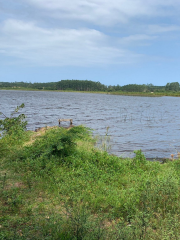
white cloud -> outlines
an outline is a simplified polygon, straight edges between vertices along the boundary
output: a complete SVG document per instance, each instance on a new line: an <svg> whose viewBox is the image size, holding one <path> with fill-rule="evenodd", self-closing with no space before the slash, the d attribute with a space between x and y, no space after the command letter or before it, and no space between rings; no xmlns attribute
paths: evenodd
<svg viewBox="0 0 180 240"><path fill-rule="evenodd" d="M136 43L142 44L140 43L144 42L148 43L153 41L159 38L163 32L164 33L180 31L180 27L179 26L171 25L149 25L140 30L145 33L139 34L134 34L124 37L122 37L119 41L120 43L129 44L138 44Z"/></svg>
<svg viewBox="0 0 180 240"><path fill-rule="evenodd" d="M180 7L180 0L145 0L147 1L141 0L110 0L112 1L106 0L68 0L64 1L60 0L25 0L29 3L41 9L45 9L54 14L50 15L57 18L81 20L92 22L97 25L101 24L102 25L112 24L120 22L126 22L130 19L135 17L146 17L161 16L169 14L174 14L176 10Z"/></svg>
<svg viewBox="0 0 180 240"><path fill-rule="evenodd" d="M64 1L60 0L23 0L11 1L10 8L8 4L0 0L3 4L4 8L0 6L0 10L6 12L5 16L13 19L5 20L0 26L0 56L16 57L17 61L21 58L25 63L51 66L84 66L112 64L119 64L136 62L145 58L145 54L143 55L129 51L127 48L141 45L146 46L152 44L161 36L170 32L175 32L180 30L178 25L161 24L153 17L170 15L178 10L180 5L180 1L174 0L110 0L68 0ZM101 31L91 29L87 22L92 23L95 29L99 25L110 26L110 28L101 27ZM61 23L68 21L67 28L63 28ZM101 32L107 28L109 36ZM79 28L79 23L74 20L80 21L81 26L86 26L86 28ZM151 19L156 24L151 24ZM54 18L58 18L53 23Z"/></svg>
<svg viewBox="0 0 180 240"><path fill-rule="evenodd" d="M4 55L21 59L26 63L50 66L64 66L68 65L81 66L85 66L111 64L115 64L130 63L139 59L141 55L131 53L131 52L109 45L109 40L106 35L98 31L91 29L46 29L38 27L34 22L26 22L9 19L0 27L0 52Z"/></svg>

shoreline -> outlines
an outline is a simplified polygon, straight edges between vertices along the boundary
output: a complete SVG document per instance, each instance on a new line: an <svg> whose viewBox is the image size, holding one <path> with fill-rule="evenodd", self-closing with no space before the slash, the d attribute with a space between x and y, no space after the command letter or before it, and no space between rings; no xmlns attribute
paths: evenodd
<svg viewBox="0 0 180 240"><path fill-rule="evenodd" d="M162 97L166 96L173 97L180 97L180 92L175 93L173 92L165 92L167 93L161 92L155 92L151 93L147 92L148 93L144 92L110 92L92 91L82 91L58 90L44 90L34 89L12 88L0 88L0 91L23 91L46 92L63 92L72 93L70 92L77 93L88 93L99 94L114 95L129 96L133 96L150 97Z"/></svg>

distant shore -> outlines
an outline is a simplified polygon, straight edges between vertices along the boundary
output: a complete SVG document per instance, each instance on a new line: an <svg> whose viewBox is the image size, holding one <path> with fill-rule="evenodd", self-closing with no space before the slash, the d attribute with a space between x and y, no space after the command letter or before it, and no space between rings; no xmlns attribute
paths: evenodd
<svg viewBox="0 0 180 240"><path fill-rule="evenodd" d="M50 92L67 92L84 93L88 93L101 94L116 95L133 96L138 96L155 97L171 96L174 97L180 97L180 92L132 92L114 91L83 91L65 90L48 90L44 89L40 90L41 89L24 88L0 88L0 90L5 90L22 91L31 91Z"/></svg>

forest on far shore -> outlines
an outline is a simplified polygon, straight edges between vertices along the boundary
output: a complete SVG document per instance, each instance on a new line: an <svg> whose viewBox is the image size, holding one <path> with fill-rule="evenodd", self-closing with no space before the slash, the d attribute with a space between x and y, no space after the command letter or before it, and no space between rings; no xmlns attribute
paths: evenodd
<svg viewBox="0 0 180 240"><path fill-rule="evenodd" d="M128 84L123 86L117 85L109 85L109 86L102 84L98 81L98 82L87 80L60 80L62 81L54 82L41 83L21 82L0 82L0 89L25 89L48 90L52 90L73 91L90 91L111 92L170 92L179 92L180 90L180 85L178 82L174 82L168 83L164 86L156 86L152 84Z"/></svg>

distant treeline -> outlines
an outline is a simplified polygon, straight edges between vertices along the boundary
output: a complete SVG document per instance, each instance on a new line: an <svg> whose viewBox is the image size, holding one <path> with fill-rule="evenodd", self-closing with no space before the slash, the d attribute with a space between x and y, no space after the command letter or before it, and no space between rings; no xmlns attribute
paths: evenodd
<svg viewBox="0 0 180 240"><path fill-rule="evenodd" d="M171 91L176 92L180 91L180 84L177 82L168 83L164 86L155 86L152 84L130 84L122 86L118 85L115 86L111 85L107 86L98 82L96 82L88 80L62 80L57 82L39 83L16 82L0 82L0 89L26 89L47 90L58 90L79 91L91 91L112 92L120 91L125 92L162 92Z"/></svg>

